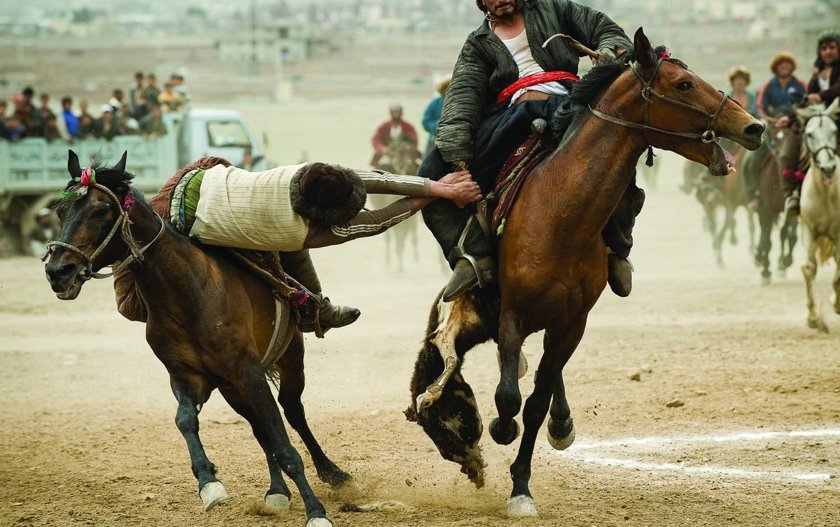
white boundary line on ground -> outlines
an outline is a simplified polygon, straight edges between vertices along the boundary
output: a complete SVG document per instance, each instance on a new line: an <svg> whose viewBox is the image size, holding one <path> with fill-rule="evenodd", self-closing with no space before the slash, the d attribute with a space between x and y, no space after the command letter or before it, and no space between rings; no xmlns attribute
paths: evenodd
<svg viewBox="0 0 840 527"><path fill-rule="evenodd" d="M640 461L631 457L635 447L643 447L665 445L701 443L713 444L718 443L743 443L794 438L818 438L833 437L840 438L840 429L815 429L811 430L743 432L738 433L683 436L668 436L632 437L602 441L577 442L564 452L555 452L556 455L584 462L608 466L617 466L631 469L657 471L674 471L688 474L780 479L791 479L800 481L821 482L831 479L832 475L827 473L805 472L787 469L769 470L755 470L711 465L689 466L682 463L657 463ZM625 448L629 457L615 457L615 448Z"/></svg>

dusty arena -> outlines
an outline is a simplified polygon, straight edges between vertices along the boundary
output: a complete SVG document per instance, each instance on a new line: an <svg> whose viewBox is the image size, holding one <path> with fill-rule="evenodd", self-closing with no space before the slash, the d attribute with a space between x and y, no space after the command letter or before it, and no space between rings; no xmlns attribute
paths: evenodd
<svg viewBox="0 0 840 527"><path fill-rule="evenodd" d="M298 438L292 435L308 466L307 476L336 526L506 526L521 525L840 526L840 322L829 302L831 268L822 268L818 282L821 307L833 332L826 335L807 328L800 248L792 271L763 287L746 246L744 219L739 215L741 245L725 247L726 270L717 269L698 203L677 189L683 164L680 158L662 156L657 191L650 191L636 231L634 292L627 300L605 292L590 317L587 333L564 373L577 432L577 442L566 452L554 452L542 434L537 443L531 487L541 518L512 521L504 516L515 446L499 447L484 433L487 486L477 491L452 463L443 460L420 428L402 415L410 401L408 383L432 298L445 281L434 241L422 228L418 262L410 251L404 274L385 270L383 239L364 240L313 253L332 301L360 306L363 316L354 326L330 332L324 341L307 336L305 405L312 429L334 461L353 475L365 494L353 497L335 495L317 478ZM295 490L290 512L270 517L259 507L269 479L264 457L247 424L215 393L201 413L202 440L232 498L207 513L203 512L183 439L174 424L176 406L165 370L146 345L143 325L126 321L116 313L110 280L88 283L77 301L59 302L51 292L38 259L13 258L0 261L0 523L9 526L235 526L304 525L305 515ZM312 115L291 108L241 108L259 128L269 129L280 162L291 162L305 148L312 159L364 164L369 154L366 139L379 114L370 101L348 111L368 114L368 121L350 120L359 132L324 137L317 125L340 106L325 105ZM499 374L492 346L485 345L469 353L463 374L476 392L485 423L496 414L492 397ZM531 365L537 363L543 340L534 334L524 347ZM297 130L271 130L269 122L279 116L303 124ZM519 382L526 396L532 389L532 371Z"/></svg>

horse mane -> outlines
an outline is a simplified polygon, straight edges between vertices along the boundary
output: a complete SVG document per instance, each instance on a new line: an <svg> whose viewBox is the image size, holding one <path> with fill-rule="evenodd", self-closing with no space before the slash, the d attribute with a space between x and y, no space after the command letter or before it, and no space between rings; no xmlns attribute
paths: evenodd
<svg viewBox="0 0 840 527"><path fill-rule="evenodd" d="M593 67L578 83L574 84L568 98L555 113L551 123L555 138L558 142L564 137L571 127L576 117L582 114L626 69L629 64L635 61L636 57L633 52L628 52L622 58L620 63L610 63ZM667 60L685 69L689 69L682 61L672 58L661 58L667 51L666 46L659 46L654 49L652 59L657 60Z"/></svg>

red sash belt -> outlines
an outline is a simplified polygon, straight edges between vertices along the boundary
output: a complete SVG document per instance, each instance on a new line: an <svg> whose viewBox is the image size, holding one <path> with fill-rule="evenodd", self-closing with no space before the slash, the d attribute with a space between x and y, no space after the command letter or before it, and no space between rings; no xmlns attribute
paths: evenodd
<svg viewBox="0 0 840 527"><path fill-rule="evenodd" d="M572 73L564 71L552 71L548 72L538 73L521 78L504 89L499 95L496 101L497 105L512 96L521 89L549 82L564 80L578 82L580 78Z"/></svg>

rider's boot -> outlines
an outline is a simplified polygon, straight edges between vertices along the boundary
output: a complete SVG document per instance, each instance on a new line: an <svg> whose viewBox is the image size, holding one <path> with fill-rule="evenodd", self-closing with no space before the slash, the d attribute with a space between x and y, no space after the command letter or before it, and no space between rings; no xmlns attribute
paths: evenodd
<svg viewBox="0 0 840 527"><path fill-rule="evenodd" d="M360 315L360 311L354 307L332 305L329 298L322 296L319 309L317 324L313 314L300 320L298 326L301 331L308 332L315 332L319 322L322 331L348 325L356 321ZM307 250L283 253L282 260L284 268L291 276L312 293L321 296L322 288L316 270Z"/></svg>
<svg viewBox="0 0 840 527"><path fill-rule="evenodd" d="M496 264L494 258L488 255L473 257L466 255L457 261L449 281L444 290L442 298L444 302L450 302L462 294L470 290L476 286L483 286L496 280L495 272Z"/></svg>
<svg viewBox="0 0 840 527"><path fill-rule="evenodd" d="M631 293L633 267L628 258L633 242L632 233L636 217L640 212L645 199L644 191L636 186L634 180L628 187L602 234L608 249L608 282L612 291L619 297L627 297Z"/></svg>
<svg viewBox="0 0 840 527"><path fill-rule="evenodd" d="M799 189L795 189L785 200L785 211L787 215L791 217L795 217L799 216L800 212L800 193Z"/></svg>

